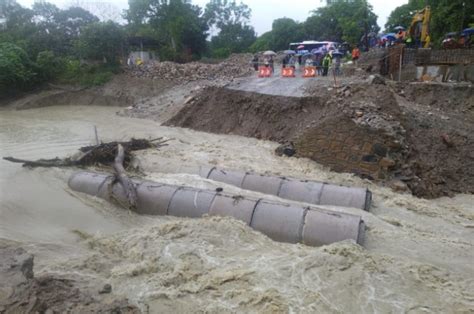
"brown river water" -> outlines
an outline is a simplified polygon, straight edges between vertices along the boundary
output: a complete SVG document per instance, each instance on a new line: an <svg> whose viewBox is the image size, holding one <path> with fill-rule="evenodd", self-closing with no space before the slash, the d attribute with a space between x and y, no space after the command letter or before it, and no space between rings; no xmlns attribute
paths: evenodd
<svg viewBox="0 0 474 314"><path fill-rule="evenodd" d="M212 189L223 185L196 176L172 173L184 165L216 165L224 168L250 170L356 186L367 186L374 192L374 204L370 213L348 208L337 209L363 216L368 228L364 248L348 241L318 248L274 242L235 220L224 218L187 219L139 216L101 200L69 191L66 181L75 169L26 169L17 164L0 161L0 238L17 241L35 256L35 273L53 273L77 279L86 287L97 284L111 283L114 295L126 297L145 312L199 312L222 313L243 312L292 313L309 312L332 313L430 313L474 312L474 195L459 195L453 199L421 200L406 194L399 194L348 174L337 174L309 160L276 157L273 153L276 143L235 136L207 134L183 129L163 127L156 122L115 116L117 108L60 106L20 111L0 110L0 155L29 159L63 157L75 153L78 147L94 143L93 126L97 126L101 140L127 140L131 137L160 137L173 138L168 147L138 153L136 158L150 180ZM226 191L249 195L256 194L225 185Z"/></svg>

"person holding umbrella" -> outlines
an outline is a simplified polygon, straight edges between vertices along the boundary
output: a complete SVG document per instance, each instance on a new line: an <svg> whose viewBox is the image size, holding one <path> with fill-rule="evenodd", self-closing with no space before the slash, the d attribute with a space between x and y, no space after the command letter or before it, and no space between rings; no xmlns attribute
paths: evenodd
<svg viewBox="0 0 474 314"><path fill-rule="evenodd" d="M289 63L291 56L295 54L296 53L292 50L286 50L285 52L284 50L285 56L282 61L283 65L283 66L281 67L286 68L286 65L289 64Z"/></svg>
<svg viewBox="0 0 474 314"><path fill-rule="evenodd" d="M340 76L341 74L341 68L342 58L343 54L337 50L333 52L332 55L334 62L334 75L336 76Z"/></svg>
<svg viewBox="0 0 474 314"><path fill-rule="evenodd" d="M321 76L323 72L322 67L322 56L323 56L321 52L319 52L315 54L315 60L314 65L316 66L317 70L318 76Z"/></svg>
<svg viewBox="0 0 474 314"><path fill-rule="evenodd" d="M272 71L273 74L274 70L274 64L273 57L277 54L273 51L272 51L268 50L270 51L266 51L263 53L265 60L265 62L264 63L266 67L270 67Z"/></svg>
<svg viewBox="0 0 474 314"><path fill-rule="evenodd" d="M405 39L406 35L406 33L405 28L401 26L398 26L394 28L397 33L396 34L396 39L397 43L403 43Z"/></svg>
<svg viewBox="0 0 474 314"><path fill-rule="evenodd" d="M301 65L302 63L302 54L300 53L298 53L298 64ZM303 45L301 45L297 47L297 50L301 50L305 49L305 46Z"/></svg>

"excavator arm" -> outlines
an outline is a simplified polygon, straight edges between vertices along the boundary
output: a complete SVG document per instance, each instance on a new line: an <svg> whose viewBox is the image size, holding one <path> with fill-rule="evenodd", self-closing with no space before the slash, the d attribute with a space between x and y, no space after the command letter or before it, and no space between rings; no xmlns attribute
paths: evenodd
<svg viewBox="0 0 474 314"><path fill-rule="evenodd" d="M421 10L416 12L413 17L412 22L409 29L409 34L420 46L425 48L429 47L430 41L431 41L429 31L430 33L431 10L430 6L426 6L425 8Z"/></svg>

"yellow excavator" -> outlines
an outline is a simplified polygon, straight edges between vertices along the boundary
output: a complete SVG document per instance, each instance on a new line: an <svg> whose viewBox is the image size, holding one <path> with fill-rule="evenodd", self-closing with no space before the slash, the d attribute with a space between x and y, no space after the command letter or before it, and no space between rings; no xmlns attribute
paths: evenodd
<svg viewBox="0 0 474 314"><path fill-rule="evenodd" d="M429 33L430 29L431 11L431 6L426 6L425 8L415 13L408 31L408 35L412 38L418 47L429 48L431 42L431 38Z"/></svg>

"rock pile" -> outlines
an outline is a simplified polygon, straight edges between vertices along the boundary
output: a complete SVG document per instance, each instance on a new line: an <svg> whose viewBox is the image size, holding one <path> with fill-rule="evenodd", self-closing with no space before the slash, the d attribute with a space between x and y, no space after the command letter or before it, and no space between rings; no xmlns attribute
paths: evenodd
<svg viewBox="0 0 474 314"><path fill-rule="evenodd" d="M180 64L172 62L156 62L147 64L133 68L128 71L129 75L136 77L181 81L214 80L231 80L234 78L244 76L250 74L253 70L250 63L252 56L251 54L233 54L228 59L216 64L207 64L199 62L195 62L184 64Z"/></svg>

